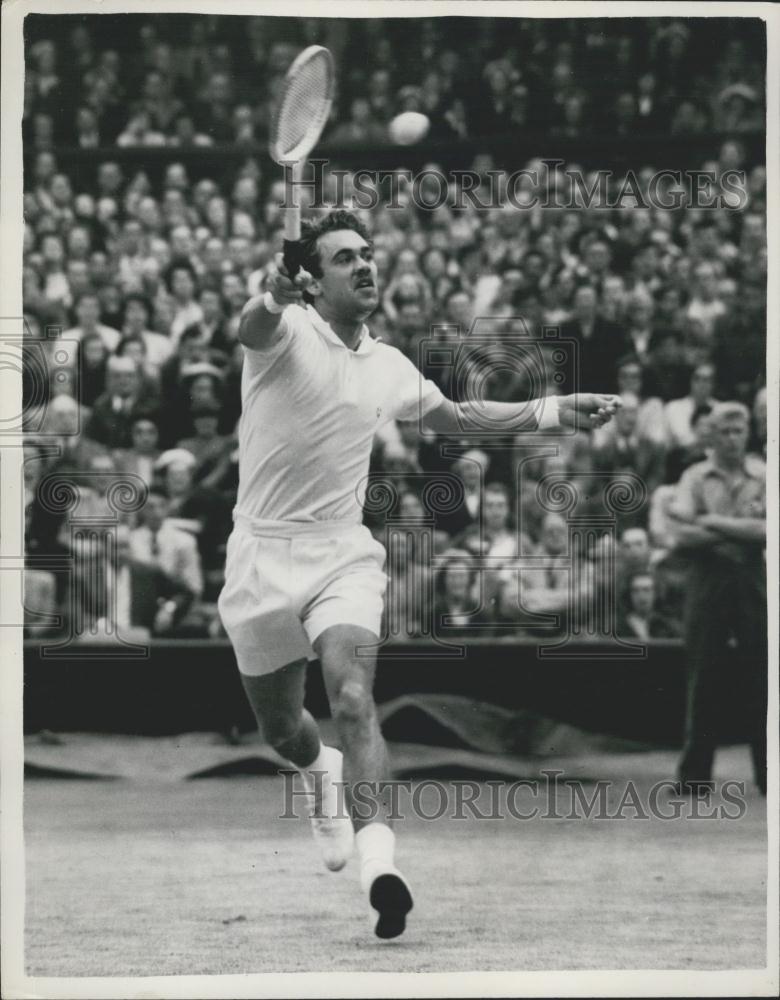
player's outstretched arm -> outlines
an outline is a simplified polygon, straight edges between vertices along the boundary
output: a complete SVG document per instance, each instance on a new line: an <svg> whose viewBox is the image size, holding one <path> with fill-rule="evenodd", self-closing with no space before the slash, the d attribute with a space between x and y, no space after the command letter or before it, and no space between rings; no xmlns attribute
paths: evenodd
<svg viewBox="0 0 780 1000"><path fill-rule="evenodd" d="M480 431L501 429L507 433L527 432L567 427L582 429L602 426L610 421L622 402L619 396L593 393L579 393L566 396L552 396L519 404L489 401L458 403L448 400L426 415L424 422L426 429L443 434L456 434L465 430Z"/></svg>
<svg viewBox="0 0 780 1000"><path fill-rule="evenodd" d="M293 279L289 278L280 253L276 255L275 261L270 270L265 293L254 297L247 302L242 311L238 334L238 338L243 346L252 350L263 351L272 347L283 331L282 314L288 304L302 304L304 291L311 283L313 279L309 273L302 270Z"/></svg>

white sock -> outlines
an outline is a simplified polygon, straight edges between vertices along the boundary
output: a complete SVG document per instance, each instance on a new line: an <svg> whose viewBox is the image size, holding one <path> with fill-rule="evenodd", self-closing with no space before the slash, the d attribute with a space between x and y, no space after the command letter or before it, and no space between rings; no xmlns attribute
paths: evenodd
<svg viewBox="0 0 780 1000"><path fill-rule="evenodd" d="M360 876L363 889L367 892L373 879L383 871L394 868L394 857L395 835L391 828L382 822L372 822L358 830L355 837L355 842L360 860Z"/></svg>
<svg viewBox="0 0 780 1000"><path fill-rule="evenodd" d="M319 772L328 771L332 758L331 756L333 749L321 743L318 754L314 761L309 765L298 769L306 789L311 792L315 790L315 779L312 772Z"/></svg>

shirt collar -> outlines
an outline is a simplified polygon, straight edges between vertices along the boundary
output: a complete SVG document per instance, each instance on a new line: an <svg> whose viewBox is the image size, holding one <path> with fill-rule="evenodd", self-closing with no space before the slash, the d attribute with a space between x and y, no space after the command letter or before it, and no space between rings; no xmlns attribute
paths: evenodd
<svg viewBox="0 0 780 1000"><path fill-rule="evenodd" d="M372 351L376 341L370 337L367 325L362 323L360 337L357 347L351 351L327 322L311 304L307 304L306 309L310 321L316 330L328 340L353 354L364 355Z"/></svg>
<svg viewBox="0 0 780 1000"><path fill-rule="evenodd" d="M748 477L763 480L765 475L765 467L763 461L758 457L752 454L747 453L744 458L741 469ZM723 479L726 475L715 462L713 457L710 457L705 460L706 466L704 470L704 475L715 475Z"/></svg>

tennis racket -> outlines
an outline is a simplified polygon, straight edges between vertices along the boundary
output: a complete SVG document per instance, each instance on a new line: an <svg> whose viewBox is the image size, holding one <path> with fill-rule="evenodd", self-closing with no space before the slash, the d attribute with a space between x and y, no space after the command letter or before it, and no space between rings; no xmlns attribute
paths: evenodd
<svg viewBox="0 0 780 1000"><path fill-rule="evenodd" d="M270 155L276 163L290 167L294 181L300 179L306 159L318 141L330 113L335 83L335 69L332 55L327 48L317 45L308 47L298 55L286 73L273 117L270 139ZM301 208L291 206L283 208L284 236L283 253L285 266L291 279L301 268L300 238L301 234Z"/></svg>

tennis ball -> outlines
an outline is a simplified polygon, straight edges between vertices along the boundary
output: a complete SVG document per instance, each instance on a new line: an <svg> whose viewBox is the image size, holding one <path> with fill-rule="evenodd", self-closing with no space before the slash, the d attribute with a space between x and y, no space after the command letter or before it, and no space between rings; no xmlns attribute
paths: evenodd
<svg viewBox="0 0 780 1000"><path fill-rule="evenodd" d="M430 127L430 121L426 115L417 112L409 111L397 115L390 123L388 128L390 137L394 143L401 145L411 145L421 140L427 133Z"/></svg>

